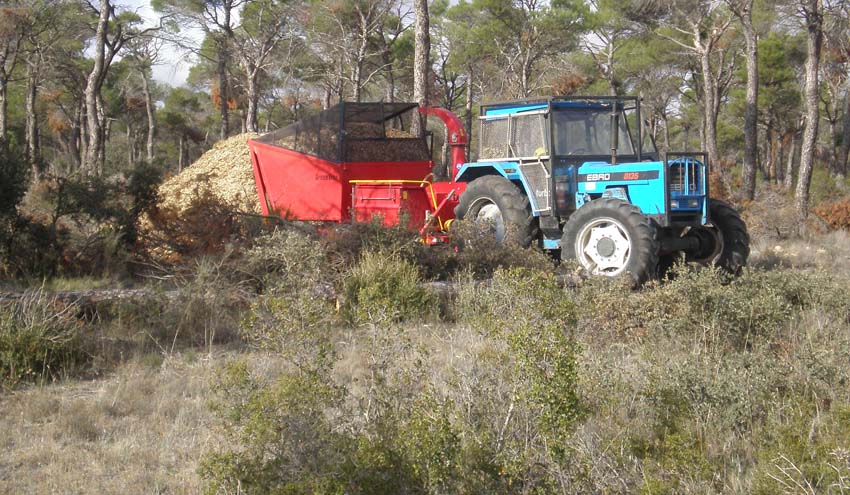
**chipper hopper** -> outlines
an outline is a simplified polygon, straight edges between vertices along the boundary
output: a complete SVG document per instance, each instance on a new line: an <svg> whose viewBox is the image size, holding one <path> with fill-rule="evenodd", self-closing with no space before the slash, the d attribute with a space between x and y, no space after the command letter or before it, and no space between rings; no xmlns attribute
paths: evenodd
<svg viewBox="0 0 850 495"><path fill-rule="evenodd" d="M431 153L425 138L412 135L407 130L417 112L439 116L447 126L454 150L452 156L460 164L463 160L467 138L460 120L453 114L441 109L425 107L420 109L416 103L360 103L345 102L276 131L248 141L257 190L263 215L275 214L293 220L343 222L351 220L368 221L379 216L385 225L394 225L406 218L409 227L419 229L424 242L435 243L443 241L459 197L466 186L462 183L433 181Z"/></svg>

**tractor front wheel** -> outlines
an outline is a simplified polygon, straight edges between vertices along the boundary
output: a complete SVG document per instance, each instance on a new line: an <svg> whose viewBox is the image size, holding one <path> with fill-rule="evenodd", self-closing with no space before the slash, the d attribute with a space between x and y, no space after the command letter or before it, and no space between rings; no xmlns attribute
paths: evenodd
<svg viewBox="0 0 850 495"><path fill-rule="evenodd" d="M494 235L499 242L515 243L527 248L537 235L536 219L532 215L528 199L513 183L501 176L490 175L478 178L469 183L466 189L460 198L455 213L457 219L490 225Z"/></svg>
<svg viewBox="0 0 850 495"><path fill-rule="evenodd" d="M653 224L636 206L618 199L608 198L600 198L587 203L570 216L564 227L561 245L562 261L577 259L584 268L592 275L615 277L628 274L635 285L641 284L654 276L658 262L659 243L657 229Z"/></svg>
<svg viewBox="0 0 850 495"><path fill-rule="evenodd" d="M716 230L719 241L717 248L718 255L715 259L714 265L733 275L738 275L746 264L750 251L749 243L750 241L746 226L739 214L730 204L710 197L708 205L710 219Z"/></svg>

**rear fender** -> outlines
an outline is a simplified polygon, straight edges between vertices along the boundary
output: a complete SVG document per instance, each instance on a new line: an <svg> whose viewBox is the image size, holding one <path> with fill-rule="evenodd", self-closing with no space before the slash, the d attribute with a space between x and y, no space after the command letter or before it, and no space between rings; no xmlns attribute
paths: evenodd
<svg viewBox="0 0 850 495"><path fill-rule="evenodd" d="M475 162L462 164L459 169L455 178L455 182L470 182L480 177L488 175L500 175L512 181L521 181L517 162L485 162L483 163Z"/></svg>
<svg viewBox="0 0 850 495"><path fill-rule="evenodd" d="M481 162L476 163L466 163L461 166L455 179L457 183L470 182L481 177L489 175L499 175L509 180L513 183L527 196L529 196L530 186L519 171L517 162ZM541 214L536 211L532 213L535 217Z"/></svg>

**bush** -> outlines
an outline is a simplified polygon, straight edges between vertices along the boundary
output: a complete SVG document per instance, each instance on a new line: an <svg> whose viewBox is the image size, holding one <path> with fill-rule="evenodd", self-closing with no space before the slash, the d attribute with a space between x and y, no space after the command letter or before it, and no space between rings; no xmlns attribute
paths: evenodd
<svg viewBox="0 0 850 495"><path fill-rule="evenodd" d="M197 256L221 254L233 246L243 244L245 240L255 238L264 230L265 226L262 219L241 213L237 205L226 203L213 192L208 189L198 189L193 193L190 203L183 208L149 208L139 220L138 235L142 249L147 255L155 259L170 262L176 262Z"/></svg>
<svg viewBox="0 0 850 495"><path fill-rule="evenodd" d="M430 294L419 285L415 267L396 256L385 257L366 251L346 283L345 311L360 320L381 324L338 329L304 291L278 291L262 297L247 320L244 333L284 362L269 366L228 365L219 377L214 410L228 440L207 454L200 470L211 491L228 491L237 486L247 493L289 492L350 493L545 493L567 485L557 473L563 470L567 441L581 412L576 393L577 382L576 345L571 336L575 310L551 275L519 269L497 271L493 284L468 285L462 320L477 325L478 333L461 327L444 334L439 325L425 325L413 331L386 328L394 319L421 318Z"/></svg>
<svg viewBox="0 0 850 495"><path fill-rule="evenodd" d="M331 278L325 263L325 253L322 244L311 235L304 232L285 228L281 228L256 238L251 247L238 259L238 270L249 277L250 281L259 291L280 292L296 291L303 287L309 287L324 282L323 277Z"/></svg>
<svg viewBox="0 0 850 495"><path fill-rule="evenodd" d="M829 229L834 230L845 229L850 231L850 197L832 202L822 203L812 210L813 212L827 223Z"/></svg>
<svg viewBox="0 0 850 495"><path fill-rule="evenodd" d="M0 378L4 387L12 387L23 381L33 381L39 383L60 378L88 361L80 334L80 325L76 318L76 306L49 299L39 291L27 294L19 300L7 306L0 306Z"/></svg>
<svg viewBox="0 0 850 495"><path fill-rule="evenodd" d="M213 405L215 413L225 420L224 424L225 445L238 446L218 450L205 455L198 472L208 481L208 493L238 493L253 494L276 493L344 493L346 484L345 474L353 472L351 466L345 466L353 446L342 432L337 432L324 412L338 403L339 393L314 374L285 374L270 382L263 383L249 373L247 365L242 361L226 365L213 388L220 400Z"/></svg>
<svg viewBox="0 0 850 495"><path fill-rule="evenodd" d="M515 383L519 399L538 412L540 428L548 446L556 456L562 455L574 423L582 414L576 390L578 377L576 357L580 351L571 330L576 322L576 308L563 289L557 284L553 275L543 272L533 272L519 267L496 271L491 285L466 286L458 296L459 320L507 344L508 374Z"/></svg>
<svg viewBox="0 0 850 495"><path fill-rule="evenodd" d="M28 176L27 172L29 168L23 156L7 146L0 145L0 221L14 217L17 212L17 207L23 197L27 187Z"/></svg>
<svg viewBox="0 0 850 495"><path fill-rule="evenodd" d="M650 284L640 291L632 291L615 281L592 279L576 290L576 301L582 310L582 327L590 330L589 339L603 341L649 332L672 332L698 336L702 344L713 346L744 348L757 341L772 338L786 326L793 323L802 310L820 306L835 312L844 317L849 314L850 306L841 295L841 284L824 273L807 273L791 270L777 270L769 271L749 270L740 277L732 279L718 270L707 269L691 270L685 266L678 266L674 279L663 284Z"/></svg>
<svg viewBox="0 0 850 495"><path fill-rule="evenodd" d="M338 273L343 273L351 266L358 262L364 252L378 252L398 257L416 266L424 280L451 280L463 273L472 273L475 278L489 278L497 269L517 266L532 269L553 269L554 263L548 255L537 249L526 249L515 245L498 242L487 227L468 222L456 222L452 227L451 244L431 246L419 242L419 233L400 226L385 227L377 221L366 223L357 223L339 226L326 233L323 240L328 259L328 265L335 268Z"/></svg>
<svg viewBox="0 0 850 495"><path fill-rule="evenodd" d="M397 256L367 251L363 253L359 263L353 267L344 280L344 314L346 319L353 324L373 323L378 324L406 321L420 321L438 314L438 299L431 290L421 285L421 278L415 266Z"/></svg>

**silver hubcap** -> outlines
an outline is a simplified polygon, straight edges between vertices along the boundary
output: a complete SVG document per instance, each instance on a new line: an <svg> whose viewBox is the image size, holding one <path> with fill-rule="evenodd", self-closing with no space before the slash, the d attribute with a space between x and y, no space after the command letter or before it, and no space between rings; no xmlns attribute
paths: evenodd
<svg viewBox="0 0 850 495"><path fill-rule="evenodd" d="M624 271L631 253L631 239L625 227L617 220L610 218L597 218L585 225L580 231L577 237L575 246L578 259L584 268L594 275L617 276Z"/></svg>
<svg viewBox="0 0 850 495"><path fill-rule="evenodd" d="M474 212L473 221L477 223L492 225L496 239L500 241L504 240L505 234L505 224L500 209L493 201L488 198L480 198L471 206L470 211Z"/></svg>

